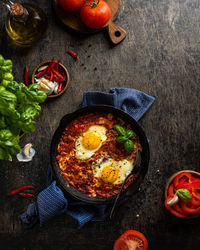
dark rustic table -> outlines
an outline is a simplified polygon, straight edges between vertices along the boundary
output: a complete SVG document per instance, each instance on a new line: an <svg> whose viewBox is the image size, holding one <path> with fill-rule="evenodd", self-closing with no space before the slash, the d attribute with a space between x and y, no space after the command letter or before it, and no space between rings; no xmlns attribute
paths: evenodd
<svg viewBox="0 0 200 250"><path fill-rule="evenodd" d="M110 44L106 32L101 32L95 35L85 36L70 33L56 18L51 1L36 1L31 1L43 8L47 14L49 25L45 37L35 46L27 50L21 50L13 48L8 44L4 28L6 9L0 5L0 39L0 52L4 57L12 59L14 66L13 70L16 81L22 81L24 67L28 66L32 71L38 63L54 56L62 61L69 70L71 79L69 88L65 94L59 98L42 104L42 111L36 122L36 131L23 137L20 143L22 147L27 143L32 142L37 153L32 162L28 163L20 163L15 159L11 162L0 162L1 201L0 206L0 245L2 250L8 249L23 250L33 249L37 250L44 249L96 249L101 250L112 249L113 244L119 235L128 229L135 229L144 233L149 241L149 249L158 250L200 250L200 227L199 220L178 220L165 211L163 203L164 195L164 189L167 179L176 171L186 169L199 170L200 156L200 103L199 99L200 95L200 2L196 0L172 0L154 1L124 0L116 23L127 31L127 37L122 43L114 47ZM24 184L36 184L38 192L45 188L46 174L49 161L50 144L52 136L62 116L77 109L82 100L83 92L90 90L107 91L113 86L134 88L156 97L156 101L139 123L145 131L150 141L151 158L148 172L139 192L118 211L113 221L93 222L88 223L82 229L77 230L76 221L67 215L58 216L40 228L38 224L32 229L27 230L22 227L19 216L32 200L8 196L9 191ZM76 61L65 53L70 48L78 53L80 58ZM156 170L161 170L159 175Z"/></svg>

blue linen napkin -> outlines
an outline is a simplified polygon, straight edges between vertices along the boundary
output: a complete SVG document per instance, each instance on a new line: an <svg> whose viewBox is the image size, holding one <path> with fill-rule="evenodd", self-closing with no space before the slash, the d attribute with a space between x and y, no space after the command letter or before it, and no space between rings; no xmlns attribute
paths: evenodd
<svg viewBox="0 0 200 250"><path fill-rule="evenodd" d="M112 205L93 205L77 200L72 197L66 199L66 198L61 190L56 184L51 165L50 165L48 169L47 176L47 188L40 192L35 203L30 204L25 212L21 215L21 219L24 224L28 226L33 225L39 218L40 226L41 226L47 221L55 216L59 214L66 213L71 216L78 221L78 228L80 228L86 223L90 221L100 221L105 219L109 215ZM138 90L126 88L111 88L109 93L97 92L84 92L83 98L82 107L101 104L113 106L117 108L121 109L131 115L134 119L138 121L146 112L154 102L155 98L144 93ZM124 201L128 199L128 197L125 197Z"/></svg>

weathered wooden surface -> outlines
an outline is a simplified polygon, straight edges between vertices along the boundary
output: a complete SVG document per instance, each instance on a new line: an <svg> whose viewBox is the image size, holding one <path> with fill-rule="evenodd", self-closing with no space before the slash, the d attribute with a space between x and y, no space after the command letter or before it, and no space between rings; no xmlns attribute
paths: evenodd
<svg viewBox="0 0 200 250"><path fill-rule="evenodd" d="M1 201L0 206L0 249L36 249L95 249L102 250L111 249L116 238L127 229L135 229L144 233L149 241L149 249L158 250L198 250L200 245L200 225L199 220L191 221L181 221L168 214L163 207L164 189L166 181L174 172L184 169L199 170L200 156L200 103L199 99L200 63L200 3L196 0L170 0L154 1L124 0L116 23L125 29L128 33L126 39L116 47L111 47L106 34L102 32L94 35L82 37L69 33L66 29L56 18L50 1L38 1L30 1L41 6L48 15L49 26L45 37L35 46L29 50L19 51L8 46L4 30L4 23L6 10L0 5L0 53L13 60L15 79L22 81L24 66L28 66L31 71L37 64L54 56L62 61L69 70L71 78L70 86L65 94L59 98L46 103L42 105L42 111L36 122L36 131L32 134L25 135L21 141L22 146L29 142L33 143L37 153L32 162L24 164L15 160L11 163L0 162ZM76 222L70 217L66 215L59 216L50 221L41 229L38 225L30 230L23 229L18 218L31 201L20 197L8 197L8 192L15 187L25 184L35 184L39 193L45 186L45 177L49 160L50 142L54 131L63 115L78 108L84 91L91 90L108 91L111 86L137 88L157 98L149 112L141 119L140 123L144 129L150 141L151 159L148 173L139 193L119 210L114 221L90 222L80 230L76 230ZM76 61L65 53L69 49L75 50L79 55L80 59ZM160 169L160 176L155 172ZM141 214L138 219L135 214Z"/></svg>

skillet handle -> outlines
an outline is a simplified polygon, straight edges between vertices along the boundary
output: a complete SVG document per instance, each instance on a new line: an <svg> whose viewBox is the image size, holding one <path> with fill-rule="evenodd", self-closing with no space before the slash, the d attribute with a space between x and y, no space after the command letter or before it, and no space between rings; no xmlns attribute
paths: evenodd
<svg viewBox="0 0 200 250"><path fill-rule="evenodd" d="M125 39L126 35L126 31L120 27L115 25L113 22L109 22L108 27L107 26L108 33L112 43L116 45L120 43L121 41Z"/></svg>

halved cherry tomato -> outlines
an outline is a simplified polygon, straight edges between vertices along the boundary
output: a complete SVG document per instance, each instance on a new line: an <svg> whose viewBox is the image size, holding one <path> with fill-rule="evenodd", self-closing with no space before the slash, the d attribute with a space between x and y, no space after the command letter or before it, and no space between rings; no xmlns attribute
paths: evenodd
<svg viewBox="0 0 200 250"><path fill-rule="evenodd" d="M83 0L58 0L58 3L59 5L63 10L71 12L79 10L84 4L86 2Z"/></svg>
<svg viewBox="0 0 200 250"><path fill-rule="evenodd" d="M82 20L87 27L94 29L99 29L103 27L109 20L111 16L111 10L108 4L103 0L87 0L81 9L80 14Z"/></svg>
<svg viewBox="0 0 200 250"><path fill-rule="evenodd" d="M138 250L147 250L148 248L148 243L146 238L141 232L134 230L129 230L125 232L124 232L115 242L113 249L114 250L133 250L131 249Z"/></svg>

